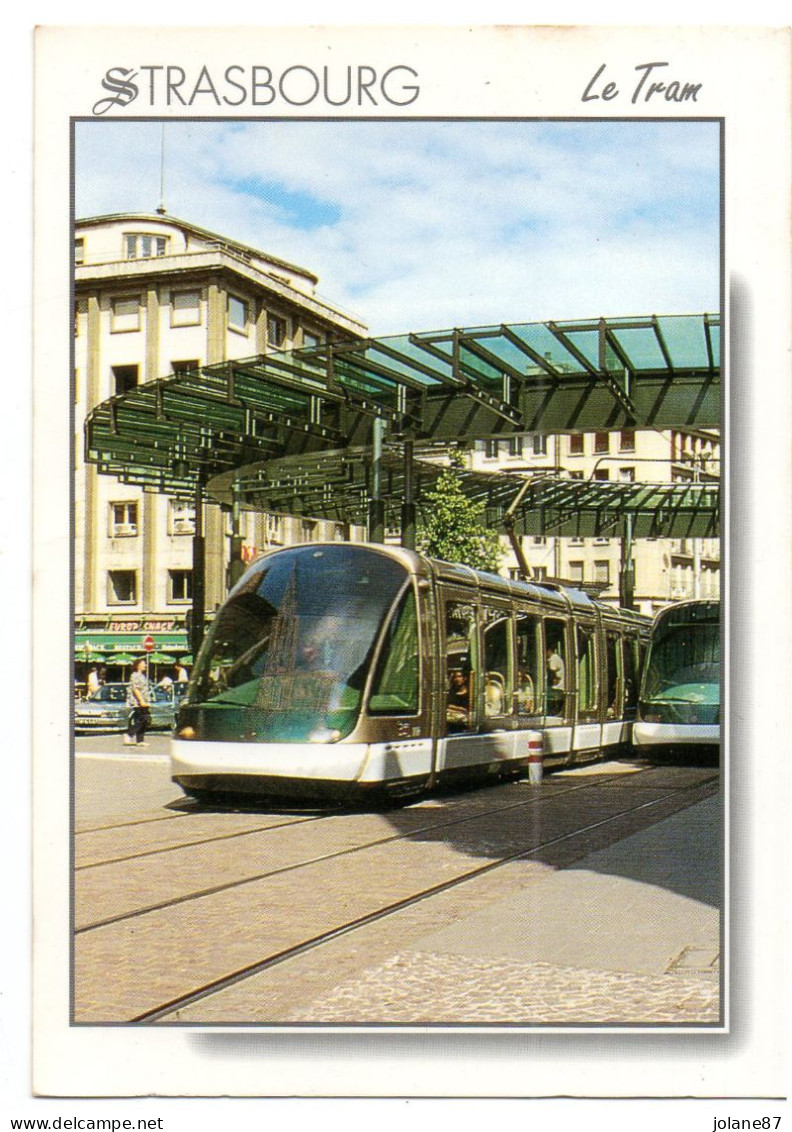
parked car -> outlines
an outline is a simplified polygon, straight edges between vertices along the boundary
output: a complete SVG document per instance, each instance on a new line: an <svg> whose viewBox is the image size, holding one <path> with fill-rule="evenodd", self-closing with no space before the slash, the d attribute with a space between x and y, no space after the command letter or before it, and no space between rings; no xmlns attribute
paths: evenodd
<svg viewBox="0 0 792 1132"><path fill-rule="evenodd" d="M127 728L129 712L127 701L127 685L123 683L107 683L75 706L75 731L80 732L123 731ZM151 688L151 730L169 729L174 726L176 708L186 693L187 683L179 682L169 687L155 686Z"/></svg>

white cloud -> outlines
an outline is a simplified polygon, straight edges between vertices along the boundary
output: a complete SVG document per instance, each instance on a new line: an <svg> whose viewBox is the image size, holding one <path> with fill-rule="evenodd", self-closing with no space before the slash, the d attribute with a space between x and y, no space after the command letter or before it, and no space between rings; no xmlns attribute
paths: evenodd
<svg viewBox="0 0 792 1132"><path fill-rule="evenodd" d="M250 122L169 123L166 129L166 205L174 215L247 242L316 271L324 297L359 315L376 334L513 321L644 313L682 313L716 309L719 295L718 154L716 125L704 123L634 122ZM77 170L78 215L126 210L153 211L159 199L159 125L106 122L78 127Z"/></svg>

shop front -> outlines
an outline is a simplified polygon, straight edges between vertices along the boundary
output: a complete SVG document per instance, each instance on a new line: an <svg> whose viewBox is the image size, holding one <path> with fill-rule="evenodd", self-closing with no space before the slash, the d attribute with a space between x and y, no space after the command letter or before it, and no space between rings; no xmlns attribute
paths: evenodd
<svg viewBox="0 0 792 1132"><path fill-rule="evenodd" d="M176 669L189 671L192 661L184 618L158 618L141 616L137 618L100 617L80 619L76 625L74 636L74 674L75 696L79 698L86 693L89 672L95 667L102 682L125 682L129 677L131 666L143 656L147 659L151 679L155 681L170 673L176 679Z"/></svg>

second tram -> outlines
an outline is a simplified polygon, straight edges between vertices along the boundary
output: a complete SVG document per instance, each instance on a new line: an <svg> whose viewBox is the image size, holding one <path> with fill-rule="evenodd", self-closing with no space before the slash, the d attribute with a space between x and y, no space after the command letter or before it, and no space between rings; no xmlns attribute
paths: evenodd
<svg viewBox="0 0 792 1132"><path fill-rule="evenodd" d="M653 624L643 675L637 716L633 728L633 745L642 754L670 755L687 752L690 748L706 749L706 753L718 754L720 741L721 668L720 643L720 603L709 600L682 601L659 612Z"/></svg>
<svg viewBox="0 0 792 1132"><path fill-rule="evenodd" d="M636 708L642 655L648 636L649 619L599 603L580 591L553 585L518 582L380 545L332 543L286 548L263 557L246 572L217 614L197 659L186 700L180 709L172 746L172 778L191 796L246 793L338 800L377 790L404 797L463 776L518 775L526 769L532 745L543 744L545 765L552 768L627 749Z"/></svg>

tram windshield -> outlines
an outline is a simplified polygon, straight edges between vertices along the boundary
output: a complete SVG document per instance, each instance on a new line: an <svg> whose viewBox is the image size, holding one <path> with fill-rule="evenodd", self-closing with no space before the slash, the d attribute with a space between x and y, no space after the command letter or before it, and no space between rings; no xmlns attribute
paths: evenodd
<svg viewBox="0 0 792 1132"><path fill-rule="evenodd" d="M720 698L720 629L718 615L716 611L705 619L678 619L673 617L655 626L647 659L642 698L642 708L651 705L653 711L661 710L666 722L714 723L718 721Z"/></svg>
<svg viewBox="0 0 792 1132"><path fill-rule="evenodd" d="M225 710L205 719L212 738L329 742L347 735L355 724L379 631L406 579L406 569L392 558L364 549L343 545L296 548L271 556L246 575L217 615L197 662L188 703Z"/></svg>

